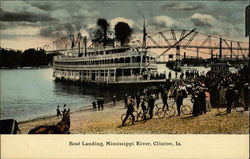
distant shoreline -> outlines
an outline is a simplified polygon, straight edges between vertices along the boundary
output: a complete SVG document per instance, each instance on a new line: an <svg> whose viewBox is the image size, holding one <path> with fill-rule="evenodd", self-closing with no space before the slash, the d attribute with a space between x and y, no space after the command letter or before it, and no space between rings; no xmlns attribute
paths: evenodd
<svg viewBox="0 0 250 159"><path fill-rule="evenodd" d="M41 66L37 67L0 67L0 70L8 70L21 69L43 69L52 68L52 66Z"/></svg>

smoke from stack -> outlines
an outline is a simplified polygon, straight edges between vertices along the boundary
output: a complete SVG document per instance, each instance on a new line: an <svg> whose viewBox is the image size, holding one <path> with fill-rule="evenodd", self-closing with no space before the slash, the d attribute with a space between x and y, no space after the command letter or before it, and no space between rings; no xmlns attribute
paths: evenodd
<svg viewBox="0 0 250 159"><path fill-rule="evenodd" d="M94 40L92 41L99 42L103 42L104 45L106 45L108 39L107 38L107 33L109 25L106 19L101 19L101 18L97 20L97 24L98 28L99 29L95 30L94 35Z"/></svg>
<svg viewBox="0 0 250 159"><path fill-rule="evenodd" d="M115 34L117 41L118 39L123 47L124 44L128 44L132 33L132 30L128 24L124 22L118 22L115 26Z"/></svg>
<svg viewBox="0 0 250 159"><path fill-rule="evenodd" d="M108 24L107 20L105 19L98 19L97 24L101 29L103 32L104 43L107 39L107 30L109 25Z"/></svg>

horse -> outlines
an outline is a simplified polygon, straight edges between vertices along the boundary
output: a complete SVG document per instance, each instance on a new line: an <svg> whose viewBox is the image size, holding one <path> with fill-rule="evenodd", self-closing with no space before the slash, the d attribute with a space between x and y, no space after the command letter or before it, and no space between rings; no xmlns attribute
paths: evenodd
<svg viewBox="0 0 250 159"><path fill-rule="evenodd" d="M27 133L30 134L66 134L71 132L69 132L70 126L70 109L68 109L64 115L61 121L59 122L55 125L44 125L36 127L32 129Z"/></svg>

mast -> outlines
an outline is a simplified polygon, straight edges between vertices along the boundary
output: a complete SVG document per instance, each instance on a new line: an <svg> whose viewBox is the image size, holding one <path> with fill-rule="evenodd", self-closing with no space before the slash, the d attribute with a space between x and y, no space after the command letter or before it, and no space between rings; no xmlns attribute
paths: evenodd
<svg viewBox="0 0 250 159"><path fill-rule="evenodd" d="M145 55L145 59L146 61L147 60L146 57L146 34L147 36L145 25L145 19L144 17L143 26L143 38L142 51L143 53L139 53L141 54L140 59L140 74L142 74L142 64L143 58ZM145 66L147 62L145 61ZM144 52L144 55L143 54Z"/></svg>
<svg viewBox="0 0 250 159"><path fill-rule="evenodd" d="M146 41L146 36L147 36L145 24L145 19L144 17L143 28L143 49L145 60L145 67L147 64L147 54ZM141 61L143 58L142 56L142 58Z"/></svg>

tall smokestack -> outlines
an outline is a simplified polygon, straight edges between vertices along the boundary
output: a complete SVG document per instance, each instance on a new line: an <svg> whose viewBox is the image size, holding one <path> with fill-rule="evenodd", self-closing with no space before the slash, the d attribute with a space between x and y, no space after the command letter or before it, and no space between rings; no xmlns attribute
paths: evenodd
<svg viewBox="0 0 250 159"><path fill-rule="evenodd" d="M84 40L84 52L86 58L87 55L87 37L85 35Z"/></svg>

